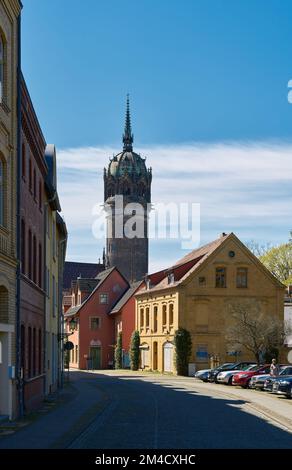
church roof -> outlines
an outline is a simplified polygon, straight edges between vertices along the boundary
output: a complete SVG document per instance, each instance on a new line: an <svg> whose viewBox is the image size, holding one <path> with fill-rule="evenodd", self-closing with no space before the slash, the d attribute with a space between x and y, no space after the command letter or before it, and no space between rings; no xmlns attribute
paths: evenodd
<svg viewBox="0 0 292 470"><path fill-rule="evenodd" d="M91 279L96 277L104 268L103 264L97 263L88 263L76 262L66 261L65 264L63 278L63 289L67 290L71 288L71 282L80 278Z"/></svg>
<svg viewBox="0 0 292 470"><path fill-rule="evenodd" d="M129 96L127 96L126 117L125 121L125 125L123 137L123 151L114 156L110 161L109 165L108 170L109 175L116 177L124 176L127 174L137 176L139 177L145 175L146 177L148 173L145 162L145 159L138 154L133 151L133 145L134 137L132 133L129 100Z"/></svg>

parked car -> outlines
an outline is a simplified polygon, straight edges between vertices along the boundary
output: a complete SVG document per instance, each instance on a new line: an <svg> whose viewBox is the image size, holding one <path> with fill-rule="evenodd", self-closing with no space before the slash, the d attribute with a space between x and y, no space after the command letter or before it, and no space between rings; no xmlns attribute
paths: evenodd
<svg viewBox="0 0 292 470"><path fill-rule="evenodd" d="M206 369L204 370L200 370L195 373L194 377L203 381L207 381L208 377L208 372L209 374L210 369Z"/></svg>
<svg viewBox="0 0 292 470"><path fill-rule="evenodd" d="M261 375L255 375L252 377L251 378L249 384L249 388L253 389L262 390L264 389L264 385L266 381L267 380L271 377L270 374L265 374Z"/></svg>
<svg viewBox="0 0 292 470"><path fill-rule="evenodd" d="M219 372L216 379L216 382L222 384L231 385L232 383L232 379L235 374L246 370L250 370L258 366L255 364L252 365L247 366L243 369L240 369L224 371Z"/></svg>
<svg viewBox="0 0 292 470"><path fill-rule="evenodd" d="M219 373L223 371L242 370L246 367L247 367L254 364L253 362L249 361L244 361L246 362L229 363L223 364L223 365L211 370L209 373L208 381L211 382L217 382L217 377Z"/></svg>
<svg viewBox="0 0 292 470"><path fill-rule="evenodd" d="M288 398L292 398L292 375L287 375L285 376L279 377L274 380L272 389L273 393L284 395Z"/></svg>
<svg viewBox="0 0 292 470"><path fill-rule="evenodd" d="M269 376L265 381L264 385L264 389L265 391L272 392L273 390L273 384L275 380L278 377ZM281 371L280 369L279 377L290 375L292 375L292 366L288 365L284 366L281 366Z"/></svg>
<svg viewBox="0 0 292 470"><path fill-rule="evenodd" d="M248 388L249 386L250 381L253 376L258 375L268 374L270 371L270 364L266 364L266 365L259 366L255 366L252 370L243 371L233 375L232 381L232 385L239 385L244 388Z"/></svg>

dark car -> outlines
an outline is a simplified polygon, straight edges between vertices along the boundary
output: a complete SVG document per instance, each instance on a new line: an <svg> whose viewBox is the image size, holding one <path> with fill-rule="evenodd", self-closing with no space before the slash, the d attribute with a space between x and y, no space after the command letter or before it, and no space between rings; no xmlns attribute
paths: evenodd
<svg viewBox="0 0 292 470"><path fill-rule="evenodd" d="M280 377L280 376L274 380L272 389L273 393L284 395L288 398L292 398L292 376L290 375L286 375L288 376L284 376Z"/></svg>
<svg viewBox="0 0 292 470"><path fill-rule="evenodd" d="M254 362L250 361L246 361L244 362L228 363L218 367L218 368L213 369L209 372L208 379L209 382L217 382L217 376L220 372L224 371L233 370L242 370L249 366L254 364Z"/></svg>
<svg viewBox="0 0 292 470"><path fill-rule="evenodd" d="M292 366L281 366L281 371L280 369L279 377L275 377L271 376L270 377L266 379L263 389L266 391L271 392L273 391L273 384L276 379L281 377L284 376L292 376Z"/></svg>

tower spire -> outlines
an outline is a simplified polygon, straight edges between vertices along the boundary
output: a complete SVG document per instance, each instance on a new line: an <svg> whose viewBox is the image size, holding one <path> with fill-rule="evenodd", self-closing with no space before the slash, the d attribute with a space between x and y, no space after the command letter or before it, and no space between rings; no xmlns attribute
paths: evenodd
<svg viewBox="0 0 292 470"><path fill-rule="evenodd" d="M124 143L123 150L126 151L132 151L133 149L133 145L132 147L133 141L133 136L131 126L130 108L129 99L129 94L127 94L126 112L125 127L123 137L123 145Z"/></svg>

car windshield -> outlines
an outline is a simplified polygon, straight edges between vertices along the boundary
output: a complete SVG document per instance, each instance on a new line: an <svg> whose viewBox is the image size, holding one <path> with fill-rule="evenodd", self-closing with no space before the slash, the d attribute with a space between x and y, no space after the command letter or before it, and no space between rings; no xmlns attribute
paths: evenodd
<svg viewBox="0 0 292 470"><path fill-rule="evenodd" d="M243 370L254 371L252 370L257 370L259 368L258 365L248 365L250 366L246 366Z"/></svg>
<svg viewBox="0 0 292 470"><path fill-rule="evenodd" d="M292 375L292 367L287 367L281 370L279 375Z"/></svg>

